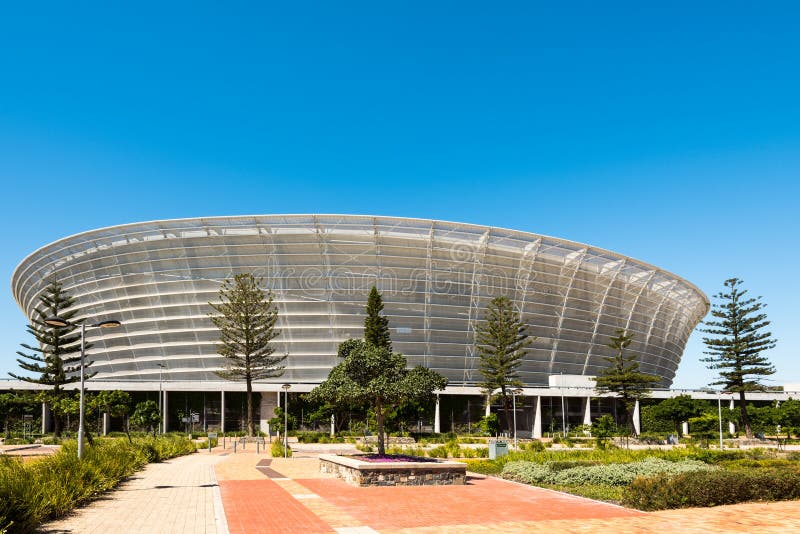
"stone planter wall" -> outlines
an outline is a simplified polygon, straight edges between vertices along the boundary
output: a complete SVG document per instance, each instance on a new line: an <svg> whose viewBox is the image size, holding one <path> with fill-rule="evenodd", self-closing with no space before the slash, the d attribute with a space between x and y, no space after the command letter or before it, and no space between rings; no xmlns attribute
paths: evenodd
<svg viewBox="0 0 800 534"><path fill-rule="evenodd" d="M348 457L333 455L320 455L320 472L328 474L332 474L350 484L357 486L402 486L429 485L464 485L466 478L466 465L458 462L398 462L376 463L359 460L355 457Z"/></svg>

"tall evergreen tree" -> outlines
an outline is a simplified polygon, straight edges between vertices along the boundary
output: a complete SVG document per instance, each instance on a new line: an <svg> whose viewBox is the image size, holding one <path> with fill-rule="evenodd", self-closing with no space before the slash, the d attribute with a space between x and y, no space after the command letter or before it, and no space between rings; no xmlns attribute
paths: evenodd
<svg viewBox="0 0 800 534"><path fill-rule="evenodd" d="M377 290L376 286L372 286L368 298L366 309L367 316L364 325L364 333L366 342L378 347L384 348L391 352L392 347L387 317L380 315L384 307L381 295Z"/></svg>
<svg viewBox="0 0 800 534"><path fill-rule="evenodd" d="M221 377L230 380L244 380L246 384L248 434L252 437L255 431L253 412L253 401L252 382L282 376L288 355L274 356L275 348L271 342L281 333L275 327L278 316L272 293L261 288L262 279L254 277L251 273L236 274L233 279L225 280L219 294L219 303L208 303L215 312L208 315L220 333L220 343L217 352L225 358L224 370L216 373Z"/></svg>
<svg viewBox="0 0 800 534"><path fill-rule="evenodd" d="M732 277L724 282L727 292L721 292L714 296L720 301L714 304L711 311L713 319L705 322L706 328L701 331L712 336L703 338L708 357L700 360L707 363L710 369L719 370L719 379L711 385L722 385L725 391L739 393L739 400L741 423L748 438L752 438L753 434L745 401L746 392L763 390L764 386L760 382L760 377L775 374L775 367L760 353L774 347L776 342L771 333L763 330L770 324L762 310L765 306L760 297L754 298L746 298L747 291L739 288L743 281Z"/></svg>
<svg viewBox="0 0 800 534"><path fill-rule="evenodd" d="M35 308L26 330L37 342L36 346L23 343L20 345L29 352L18 351L17 361L22 369L38 376L28 376L9 373L15 379L53 387L46 397L53 404L58 403L65 394L62 386L79 381L80 359L80 332L73 320L78 313L78 309L72 309L76 300L68 294L57 280L53 279L39 297L39 303ZM60 413L53 411L54 434L60 437L62 428L62 418ZM63 327L54 327L45 323L45 318L56 317L67 320L70 324ZM85 362L85 367L89 366L92 362ZM91 347L87 343L86 350Z"/></svg>
<svg viewBox="0 0 800 534"><path fill-rule="evenodd" d="M512 428L512 417L509 411L512 403L509 394L511 389L521 387L523 384L519 378L518 369L533 338L527 332L527 325L523 322L513 304L507 297L501 296L491 300L486 312L486 320L477 327L476 338L480 358L479 369L484 380L479 384L489 398L499 389L508 430Z"/></svg>
<svg viewBox="0 0 800 534"><path fill-rule="evenodd" d="M651 389L660 379L656 376L640 372L635 356L626 356L625 351L631 344L633 336L626 334L625 330L617 330L617 337L611 337L608 346L617 351L615 356L603 358L611 365L605 369L594 379L597 385L597 390L602 393L611 392L616 393L623 403L626 421L631 433L635 433L632 416L636 401L648 397Z"/></svg>

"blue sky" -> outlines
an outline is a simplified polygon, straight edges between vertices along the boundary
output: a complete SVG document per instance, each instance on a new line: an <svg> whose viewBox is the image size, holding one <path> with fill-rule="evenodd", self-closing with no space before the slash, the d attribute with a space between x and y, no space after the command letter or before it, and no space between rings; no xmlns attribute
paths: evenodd
<svg viewBox="0 0 800 534"><path fill-rule="evenodd" d="M66 235L99 227L151 219L254 213L363 213L444 219L514 228L580 241L635 257L683 276L713 296L727 277L740 276L752 293L763 296L778 346L768 354L779 371L774 381L800 383L798 296L800 169L800 9L793 3L708 2L667 4L574 2L548 6L532 3L408 2L203 4L133 4L127 9L83 2L74 4L6 5L0 14L0 219L0 278L8 281L15 266L34 249ZM0 298L0 371L14 370L14 351L25 340L24 319L8 290ZM681 387L704 387L714 376L698 360L703 348L697 333L689 343L674 385Z"/></svg>

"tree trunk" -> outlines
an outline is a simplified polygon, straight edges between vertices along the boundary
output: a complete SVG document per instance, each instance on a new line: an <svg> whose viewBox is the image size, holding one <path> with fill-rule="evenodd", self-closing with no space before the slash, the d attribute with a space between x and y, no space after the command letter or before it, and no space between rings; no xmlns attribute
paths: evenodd
<svg viewBox="0 0 800 534"><path fill-rule="evenodd" d="M85 436L88 442L89 446L94 446L94 442L93 437L89 429L87 421L87 418L84 418L83 427Z"/></svg>
<svg viewBox="0 0 800 534"><path fill-rule="evenodd" d="M513 432L512 431L512 418L510 412L509 413L510 403L508 397L506 394L505 390L502 391L504 416L506 421L506 427L509 433Z"/></svg>
<svg viewBox="0 0 800 534"><path fill-rule="evenodd" d="M383 429L383 415L381 398L379 397L377 398L376 409L377 433L378 453L379 456L385 456L385 451Z"/></svg>
<svg viewBox="0 0 800 534"><path fill-rule="evenodd" d="M252 385L251 380L249 377L246 379L247 397L247 420L248 436L253 438L254 434L253 414L252 397ZM284 428L284 432L288 431ZM284 405L284 411L286 408Z"/></svg>
<svg viewBox="0 0 800 534"><path fill-rule="evenodd" d="M747 439L753 439L753 434L749 418L746 407L745 400L745 392L740 390L739 395L740 405L740 409L742 424L744 428Z"/></svg>
<svg viewBox="0 0 800 534"><path fill-rule="evenodd" d="M56 438L60 438L62 433L62 422L60 414L58 414L51 410L51 415L53 423L54 435Z"/></svg>
<svg viewBox="0 0 800 534"><path fill-rule="evenodd" d="M125 414L124 421L124 426L127 437L129 441L129 443L132 443L132 439L130 433L130 426L129 417Z"/></svg>

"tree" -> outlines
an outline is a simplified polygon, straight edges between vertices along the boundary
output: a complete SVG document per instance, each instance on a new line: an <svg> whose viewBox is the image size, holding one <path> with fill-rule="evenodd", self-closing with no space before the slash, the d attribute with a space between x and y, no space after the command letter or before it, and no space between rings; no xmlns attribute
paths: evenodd
<svg viewBox="0 0 800 534"><path fill-rule="evenodd" d="M310 402L328 402L338 404L365 405L372 407L376 417L378 440L378 455L385 455L384 434L384 420L386 412L406 402L432 402L434 391L444 389L447 378L421 365L408 370L406 358L401 354L392 352L389 337L388 320L380 316L382 305L379 292L373 287L369 299L372 304L368 309L365 324L365 339L349 339L339 345L338 356L344 360L332 369L327 379L306 396Z"/></svg>
<svg viewBox="0 0 800 534"><path fill-rule="evenodd" d="M18 417L23 414L26 409L36 402L34 396L31 392L17 392L12 390L6 393L0 394L0 417L3 421L3 434L5 438L11 438L10 427L11 417Z"/></svg>
<svg viewBox="0 0 800 534"><path fill-rule="evenodd" d="M777 422L786 433L788 439L790 438L792 433L800 433L800 400L796 400L791 398L786 401L782 402L778 408Z"/></svg>
<svg viewBox="0 0 800 534"><path fill-rule="evenodd" d="M626 356L625 351L631 344L633 336L626 334L625 330L616 330L617 336L611 338L608 346L617 351L615 356L603 358L611 365L600 373L598 377L594 378L597 390L602 393L614 393L623 401L625 420L631 434L635 434L632 415L636 402L649 396L650 388L661 380L656 376L640 372L635 356Z"/></svg>
<svg viewBox="0 0 800 534"><path fill-rule="evenodd" d="M702 338L708 350L704 352L708 357L700 360L707 363L710 369L719 370L719 379L711 385L722 385L725 391L739 394L739 400L741 424L747 437L752 439L753 434L745 400L745 392L760 391L766 389L760 382L760 378L775 373L775 369L761 353L776 346L776 342L771 333L763 330L770 324L762 310L765 306L761 301L761 297L751 298L746 297L747 291L739 288L743 281L732 277L724 282L727 292L723 291L714 296L720 301L714 304L711 311L713 319L705 322L706 328L700 331L711 336Z"/></svg>
<svg viewBox="0 0 800 534"><path fill-rule="evenodd" d="M390 351L392 350L389 327L387 317L380 315L384 307L381 295L377 290L376 286L372 286L368 298L366 309L367 316L364 325L364 334L366 342L378 347L382 347Z"/></svg>
<svg viewBox="0 0 800 534"><path fill-rule="evenodd" d="M254 433L252 382L282 376L287 355L273 356L275 349L271 342L281 333L275 328L278 316L272 293L261 288L262 280L248 273L235 275L233 279L226 280L219 292L219 304L208 303L216 313L208 315L220 332L220 344L217 351L225 360L224 370L217 373L220 377L230 380L245 380L246 386L248 435L252 437Z"/></svg>
<svg viewBox="0 0 800 534"><path fill-rule="evenodd" d="M39 303L34 310L26 331L36 339L36 346L21 344L23 348L30 352L16 352L21 358L16 359L22 369L39 376L28 376L9 373L13 378L32 383L52 386L52 390L47 394L45 402L55 405L64 395L63 386L79 381L80 359L80 333L73 319L79 311L73 308L76 300L66 292L55 278L44 290L39 297ZM56 437L61 436L62 422L61 414L57 410L53 412L54 432ZM69 322L69 326L55 327L45 324L45 319L51 317L59 317ZM89 366L92 362L86 362L85 367ZM85 349L91 348L87 343Z"/></svg>
<svg viewBox="0 0 800 534"><path fill-rule="evenodd" d="M681 436L681 423L687 421L691 418L700 416L706 407L704 402L692 399L690 395L678 395L664 400L652 407L656 418L660 419L669 420L674 426L675 431L677 435Z"/></svg>
<svg viewBox="0 0 800 534"><path fill-rule="evenodd" d="M519 314L507 296L493 298L487 308L485 321L478 326L476 337L480 359L479 368L483 380L479 385L490 398L499 388L506 422L506 428L511 429L512 425L510 410L511 404L510 390L522 386L517 369L521 364L527 348L533 340L527 332L527 325L521 321Z"/></svg>
<svg viewBox="0 0 800 534"><path fill-rule="evenodd" d="M124 424L124 429L129 440L131 442L129 418L131 399L130 395L126 392L121 390L114 390L112 391L106 390L99 392L90 399L89 405L91 410L98 409L112 417L122 417L125 419Z"/></svg>
<svg viewBox="0 0 800 534"><path fill-rule="evenodd" d="M133 414L131 417L131 423L137 427L143 428L147 431L153 431L155 437L161 419L161 415L156 402L152 400L148 400L138 403L136 406Z"/></svg>

